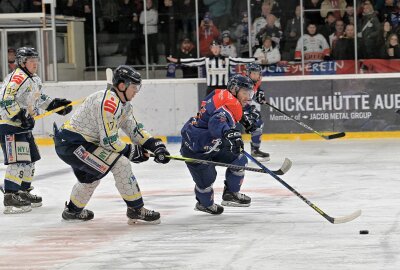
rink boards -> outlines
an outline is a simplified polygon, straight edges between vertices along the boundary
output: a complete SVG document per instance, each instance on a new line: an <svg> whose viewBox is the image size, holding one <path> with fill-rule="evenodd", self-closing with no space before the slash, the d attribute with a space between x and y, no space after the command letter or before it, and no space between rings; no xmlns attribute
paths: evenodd
<svg viewBox="0 0 400 270"><path fill-rule="evenodd" d="M395 138L400 137L400 115L394 112L400 108L399 82L397 78L399 74L361 74L356 77L351 75L272 77L264 77L262 85L267 97L268 102L283 111L288 115L320 132L327 134L334 132L346 132L346 138ZM141 92L134 99L135 116L153 135L158 136L169 142L180 142L180 130L184 123L192 116L196 115L201 99L205 96L205 79L162 79L160 80L144 80ZM311 133L290 119L266 105L261 105L261 110L264 122L263 140L310 140L320 138L315 134ZM87 81L85 82L71 82L45 83L44 90L52 97L64 97L75 100L85 97L98 90L105 89L106 81ZM37 142L45 144L50 143L49 136L52 132L52 122L60 124L69 116L52 115L38 122L33 133L42 138Z"/></svg>

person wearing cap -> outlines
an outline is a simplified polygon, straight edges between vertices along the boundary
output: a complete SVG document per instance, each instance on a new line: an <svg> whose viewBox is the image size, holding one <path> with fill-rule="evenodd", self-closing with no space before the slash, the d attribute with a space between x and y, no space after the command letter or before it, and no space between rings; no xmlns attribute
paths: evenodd
<svg viewBox="0 0 400 270"><path fill-rule="evenodd" d="M231 56L232 57L237 57L237 52L236 47L233 43L231 39L231 35L229 30L226 30L222 32L222 34L221 55L227 57Z"/></svg>
<svg viewBox="0 0 400 270"><path fill-rule="evenodd" d="M263 65L268 65L275 64L281 60L281 56L279 51L277 47L275 45L274 47L274 42L270 36L264 36L263 40L263 44L261 48L257 48L257 49L254 54L254 56L257 60L256 59L256 63Z"/></svg>
<svg viewBox="0 0 400 270"><path fill-rule="evenodd" d="M234 36L237 37L237 43L236 47L238 48L238 52L241 58L242 57L248 57L249 55L249 39L248 41L249 33L248 20L248 16L247 12L242 12L241 15L241 22L237 26L234 33Z"/></svg>
<svg viewBox="0 0 400 270"><path fill-rule="evenodd" d="M8 73L10 73L16 69L17 65L15 62L16 58L16 50L13 48L8 48Z"/></svg>
<svg viewBox="0 0 400 270"><path fill-rule="evenodd" d="M209 13L206 13L203 19L200 24L199 31L199 44L200 56L211 56L211 53L209 49L209 46L212 41L218 39L220 35L220 31L219 30L213 22L213 21Z"/></svg>
<svg viewBox="0 0 400 270"><path fill-rule="evenodd" d="M255 58L244 58L226 57L221 55L221 44L218 40L214 40L209 44L209 49L213 56L208 57L194 58L189 58L185 59L179 58L167 57L168 61L179 64L187 66L205 66L207 82L207 95L214 91L216 89L226 89L228 80L230 76L231 68L239 64L245 64L250 63L255 61Z"/></svg>

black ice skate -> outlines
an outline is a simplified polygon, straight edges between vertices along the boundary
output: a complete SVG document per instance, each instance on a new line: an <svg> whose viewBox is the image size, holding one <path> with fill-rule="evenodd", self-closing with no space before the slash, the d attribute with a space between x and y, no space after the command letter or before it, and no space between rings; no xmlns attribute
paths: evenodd
<svg viewBox="0 0 400 270"><path fill-rule="evenodd" d="M206 207L202 205L198 202L197 202L194 210L200 211L215 215L218 215L223 213L224 209L223 207L217 204L214 204L208 207Z"/></svg>
<svg viewBox="0 0 400 270"><path fill-rule="evenodd" d="M67 201L65 204L65 208L62 214L62 218L67 221L86 221L90 220L94 218L94 213L91 211L86 209L82 209L84 210L78 212L71 210L68 206Z"/></svg>
<svg viewBox="0 0 400 270"><path fill-rule="evenodd" d="M248 196L242 193L238 192L231 192L227 190L226 186L225 185L222 198L223 200L221 204L225 206L240 207L246 207L250 206L251 200L252 199Z"/></svg>
<svg viewBox="0 0 400 270"><path fill-rule="evenodd" d="M34 188L29 189L24 191L21 190L18 192L20 197L25 200L30 202L31 203L31 207L34 208L42 206L42 197L32 194L29 192Z"/></svg>
<svg viewBox="0 0 400 270"><path fill-rule="evenodd" d="M270 157L269 153L266 153L262 151L259 149L261 147L254 146L251 142L251 155L259 161L263 162L271 160L270 159Z"/></svg>
<svg viewBox="0 0 400 270"><path fill-rule="evenodd" d="M152 210L149 210L143 207L139 209L136 209L132 207L128 207L127 210L128 224L131 225L138 224L139 222L151 224L160 224L161 220L160 219L160 213Z"/></svg>
<svg viewBox="0 0 400 270"><path fill-rule="evenodd" d="M3 212L5 214L16 214L20 213L29 212L32 210L31 207L31 203L21 198L18 193L5 193L4 196L4 204L5 208Z"/></svg>

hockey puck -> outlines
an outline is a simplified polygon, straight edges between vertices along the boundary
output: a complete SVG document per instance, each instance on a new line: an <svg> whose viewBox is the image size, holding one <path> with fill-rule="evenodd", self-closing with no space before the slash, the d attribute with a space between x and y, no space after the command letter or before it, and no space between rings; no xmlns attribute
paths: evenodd
<svg viewBox="0 0 400 270"><path fill-rule="evenodd" d="M367 230L360 230L359 233L362 234L369 234L369 231Z"/></svg>
<svg viewBox="0 0 400 270"><path fill-rule="evenodd" d="M397 111L396 109L396 113L400 114L400 109L398 109Z"/></svg>

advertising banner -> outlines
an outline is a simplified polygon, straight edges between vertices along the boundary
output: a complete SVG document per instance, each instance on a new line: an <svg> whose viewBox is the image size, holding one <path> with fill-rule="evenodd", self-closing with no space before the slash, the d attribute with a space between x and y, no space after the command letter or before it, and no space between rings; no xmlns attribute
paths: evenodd
<svg viewBox="0 0 400 270"><path fill-rule="evenodd" d="M289 115L319 131L329 131L334 132L349 131L400 131L400 115L394 112L400 108L400 81L396 79L385 79L318 80L306 81L263 82L262 87L265 91L269 103L283 111ZM264 133L298 133L309 132L291 120L266 105L262 105L262 113L265 124Z"/></svg>

